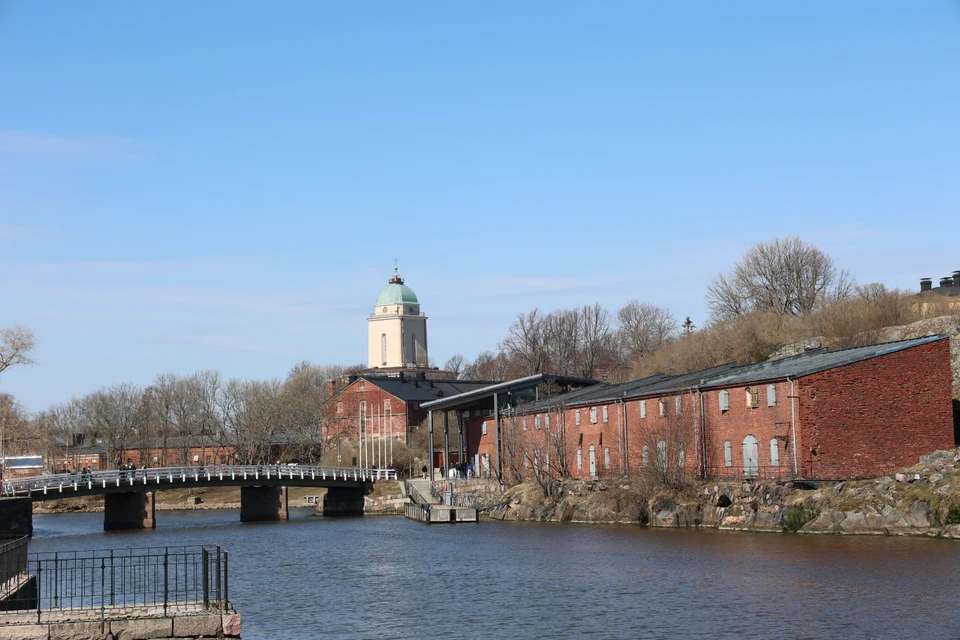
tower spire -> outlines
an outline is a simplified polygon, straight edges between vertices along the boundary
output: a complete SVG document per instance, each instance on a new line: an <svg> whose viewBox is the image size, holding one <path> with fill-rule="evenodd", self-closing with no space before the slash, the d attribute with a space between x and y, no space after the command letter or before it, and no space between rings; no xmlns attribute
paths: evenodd
<svg viewBox="0 0 960 640"><path fill-rule="evenodd" d="M405 282L400 275L397 264L397 260L395 257L395 263L393 276L390 278L389 283L394 284L402 284Z"/></svg>

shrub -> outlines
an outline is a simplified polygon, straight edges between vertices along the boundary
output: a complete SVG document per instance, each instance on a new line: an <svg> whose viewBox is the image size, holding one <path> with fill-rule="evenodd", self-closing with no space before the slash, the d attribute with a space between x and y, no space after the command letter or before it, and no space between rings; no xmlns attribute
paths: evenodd
<svg viewBox="0 0 960 640"><path fill-rule="evenodd" d="M783 525L786 531L797 532L806 524L819 516L819 511L812 509L794 507L790 507L784 512L783 521Z"/></svg>

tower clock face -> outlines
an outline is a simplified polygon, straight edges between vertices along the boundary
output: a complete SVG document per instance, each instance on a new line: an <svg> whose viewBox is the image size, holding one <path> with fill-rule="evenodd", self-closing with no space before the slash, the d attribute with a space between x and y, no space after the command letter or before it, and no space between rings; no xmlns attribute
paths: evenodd
<svg viewBox="0 0 960 640"><path fill-rule="evenodd" d="M387 312L387 307L384 307L383 310L383 312Z"/></svg>

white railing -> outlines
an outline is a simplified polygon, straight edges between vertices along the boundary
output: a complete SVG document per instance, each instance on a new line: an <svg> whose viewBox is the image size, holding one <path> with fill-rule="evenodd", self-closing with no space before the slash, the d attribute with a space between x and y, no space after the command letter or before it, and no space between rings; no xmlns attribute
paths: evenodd
<svg viewBox="0 0 960 640"><path fill-rule="evenodd" d="M397 472L392 469L371 469L367 468L261 464L255 465L193 466L187 467L151 468L132 470L112 470L83 473L69 473L18 479L3 482L2 496L31 495L38 492L42 493L102 489L110 487L133 487L192 482L267 480L276 481L288 480L295 486L298 481L330 480L354 482L358 481L397 480Z"/></svg>

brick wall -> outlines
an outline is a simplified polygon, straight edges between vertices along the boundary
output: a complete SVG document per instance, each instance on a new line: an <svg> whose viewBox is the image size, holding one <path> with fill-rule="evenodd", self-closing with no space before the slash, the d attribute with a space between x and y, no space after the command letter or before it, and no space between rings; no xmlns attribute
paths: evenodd
<svg viewBox="0 0 960 640"><path fill-rule="evenodd" d="M799 423L802 427L802 464L807 473L818 476L821 469L844 468L846 477L873 477L895 472L901 468L917 464L919 456L938 449L948 449L954 447L949 339L941 339L933 342L800 378L798 386Z"/></svg>

